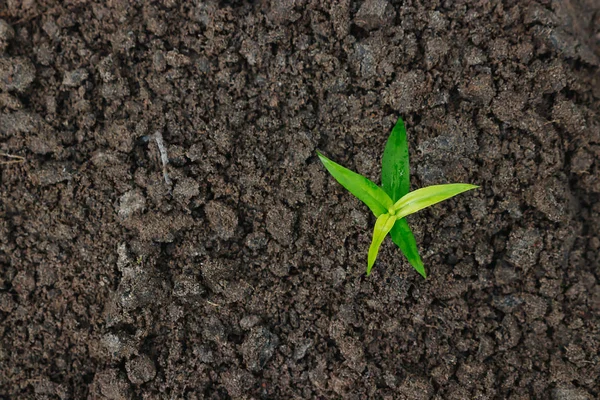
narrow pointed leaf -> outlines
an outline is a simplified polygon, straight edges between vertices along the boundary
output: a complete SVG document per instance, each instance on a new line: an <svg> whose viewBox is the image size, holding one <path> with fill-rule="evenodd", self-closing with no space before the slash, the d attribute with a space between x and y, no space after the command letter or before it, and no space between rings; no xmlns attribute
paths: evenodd
<svg viewBox="0 0 600 400"><path fill-rule="evenodd" d="M475 185L458 183L459 184L453 184L435 185L419 189L409 193L402 198L393 205L390 211L395 214L398 219L403 218L420 210L440 202L461 193L479 187Z"/></svg>
<svg viewBox="0 0 600 400"><path fill-rule="evenodd" d="M425 278L427 277L425 269L418 250L415 238L405 218L396 221L390 232L391 237L393 241L401 250L415 270Z"/></svg>
<svg viewBox="0 0 600 400"><path fill-rule="evenodd" d="M333 177L344 187L360 200L368 206L376 217L386 213L393 204L393 202L390 198L383 190L370 180L336 163L324 156L320 152L316 152L323 164Z"/></svg>
<svg viewBox="0 0 600 400"><path fill-rule="evenodd" d="M409 165L409 157L405 125L401 117L399 118L388 139L383 153L381 174L382 188L391 198L395 202L408 193L410 188Z"/></svg>
<svg viewBox="0 0 600 400"><path fill-rule="evenodd" d="M381 243L382 243L385 237L390 231L396 222L396 218L387 213L379 216L375 224L373 235L372 242L369 249L368 256L368 265L366 273L369 275L377 257Z"/></svg>
<svg viewBox="0 0 600 400"><path fill-rule="evenodd" d="M382 187L393 201L397 201L409 192L410 186L409 156L406 131L403 119L399 117L387 141L382 160ZM416 243L414 236L405 218L397 220L390 232L393 242L398 246L409 262L422 276L426 278L426 273Z"/></svg>

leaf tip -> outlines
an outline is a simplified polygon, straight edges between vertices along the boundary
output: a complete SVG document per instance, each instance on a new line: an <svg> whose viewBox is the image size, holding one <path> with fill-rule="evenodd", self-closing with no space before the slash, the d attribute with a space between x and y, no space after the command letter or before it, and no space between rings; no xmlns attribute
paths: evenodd
<svg viewBox="0 0 600 400"><path fill-rule="evenodd" d="M409 260L409 262L413 267L423 278L427 279L427 274L423 263L421 259L420 258L417 260Z"/></svg>
<svg viewBox="0 0 600 400"><path fill-rule="evenodd" d="M463 184L465 189L464 188L463 192L466 191L472 190L480 188L480 186L479 185L469 184Z"/></svg>
<svg viewBox="0 0 600 400"><path fill-rule="evenodd" d="M460 183L456 185L461 185L463 188L463 192L466 191L480 188L480 186L478 185L467 183Z"/></svg>

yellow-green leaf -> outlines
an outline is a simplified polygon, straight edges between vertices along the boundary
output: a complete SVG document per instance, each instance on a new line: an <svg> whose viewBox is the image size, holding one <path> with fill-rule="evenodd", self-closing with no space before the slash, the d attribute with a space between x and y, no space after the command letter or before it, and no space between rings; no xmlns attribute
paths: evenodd
<svg viewBox="0 0 600 400"><path fill-rule="evenodd" d="M375 224L372 241L368 253L368 265L366 273L369 275L377 257L381 243L382 243L385 237L390 231L394 225L396 221L395 217L391 215L386 213L379 216Z"/></svg>
<svg viewBox="0 0 600 400"><path fill-rule="evenodd" d="M393 202L389 196L379 187L374 183L368 179L338 164L324 156L320 152L316 152L323 164L333 177L345 188L369 207L375 216L378 217L382 214L387 213Z"/></svg>
<svg viewBox="0 0 600 400"><path fill-rule="evenodd" d="M420 210L464 192L479 187L475 185L458 183L456 184L451 184L435 185L419 189L409 193L403 197L393 205L389 211L399 219L403 218Z"/></svg>

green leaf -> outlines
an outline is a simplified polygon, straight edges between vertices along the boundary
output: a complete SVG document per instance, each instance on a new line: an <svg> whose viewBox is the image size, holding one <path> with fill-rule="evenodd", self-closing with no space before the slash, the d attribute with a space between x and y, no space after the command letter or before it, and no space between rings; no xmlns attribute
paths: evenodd
<svg viewBox="0 0 600 400"><path fill-rule="evenodd" d="M420 210L464 192L479 187L475 185L458 183L459 184L453 184L435 185L419 189L409 193L403 197L392 206L390 212L395 215L398 219L403 218Z"/></svg>
<svg viewBox="0 0 600 400"><path fill-rule="evenodd" d="M391 198L395 202L408 193L410 188L409 154L408 150L406 130L402 118L399 118L388 139L383 153L381 174L382 188Z"/></svg>
<svg viewBox="0 0 600 400"><path fill-rule="evenodd" d="M391 215L386 213L379 216L375 224L372 241L368 253L368 259L367 276L369 275L377 257L381 243L382 243L385 237L390 231L394 225L396 221L395 217Z"/></svg>
<svg viewBox="0 0 600 400"><path fill-rule="evenodd" d="M415 269L418 272L425 278L427 277L424 265L421 259L414 236L405 218L396 221L390 232L391 237L394 243L399 247L410 263Z"/></svg>
<svg viewBox="0 0 600 400"><path fill-rule="evenodd" d="M368 179L332 161L317 151L318 156L323 164L330 173L339 183L370 208L374 215L378 217L382 214L387 213L393 202L389 196L379 187L374 183Z"/></svg>
<svg viewBox="0 0 600 400"><path fill-rule="evenodd" d="M396 123L387 141L382 160L382 187L393 201L397 201L409 192L410 187L409 156L405 125L401 117ZM414 236L405 218L397 220L390 233L393 241L400 249L410 263L422 276L426 278L426 274L422 260L421 260Z"/></svg>

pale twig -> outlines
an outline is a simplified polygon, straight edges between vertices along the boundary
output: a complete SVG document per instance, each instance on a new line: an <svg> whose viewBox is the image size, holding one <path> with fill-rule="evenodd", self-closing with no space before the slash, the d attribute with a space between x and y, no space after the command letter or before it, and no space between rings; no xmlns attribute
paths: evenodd
<svg viewBox="0 0 600 400"><path fill-rule="evenodd" d="M555 119L550 121L545 122L542 126L545 126L556 123L560 123L562 121L559 119Z"/></svg>
<svg viewBox="0 0 600 400"><path fill-rule="evenodd" d="M159 151L162 164L162 169L164 180L168 187L170 192L172 187L172 182L168 175L167 169L167 165L169 161L167 151L164 142L162 134L159 130L151 137L156 141Z"/></svg>
<svg viewBox="0 0 600 400"><path fill-rule="evenodd" d="M0 165L20 164L25 162L25 158L21 156L8 154L6 153L0 153L0 156L8 158L12 159L11 160L5 161L0 161Z"/></svg>

